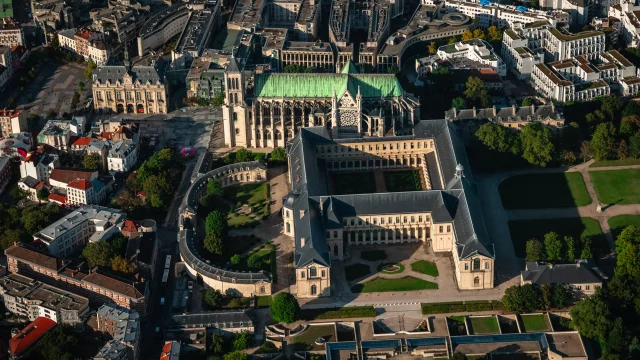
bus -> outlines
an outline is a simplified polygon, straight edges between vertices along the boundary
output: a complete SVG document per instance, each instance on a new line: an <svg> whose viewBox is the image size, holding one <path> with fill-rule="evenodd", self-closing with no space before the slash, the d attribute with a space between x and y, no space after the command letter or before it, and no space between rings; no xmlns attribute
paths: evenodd
<svg viewBox="0 0 640 360"><path fill-rule="evenodd" d="M167 255L166 257L165 266L164 268L167 269L169 269L171 265L171 255Z"/></svg>
<svg viewBox="0 0 640 360"><path fill-rule="evenodd" d="M170 269L165 269L163 274L162 281L162 285L166 285L168 280Z"/></svg>

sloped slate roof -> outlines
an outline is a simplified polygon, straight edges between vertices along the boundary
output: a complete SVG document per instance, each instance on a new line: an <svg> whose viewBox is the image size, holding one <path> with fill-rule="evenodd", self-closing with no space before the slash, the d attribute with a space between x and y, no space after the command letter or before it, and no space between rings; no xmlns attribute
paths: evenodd
<svg viewBox="0 0 640 360"><path fill-rule="evenodd" d="M587 284L602 283L603 280L592 270L590 264L583 262L568 264L558 264L552 265L533 262L526 262L526 270L521 273L524 281L530 281L534 284Z"/></svg>
<svg viewBox="0 0 640 360"><path fill-rule="evenodd" d="M404 91L395 75L389 74L365 74L341 73L339 74L264 74L256 75L256 97L279 97L302 98L330 98L335 93L339 99L347 89L354 97L359 88L362 96L375 98L388 97L401 97Z"/></svg>
<svg viewBox="0 0 640 360"><path fill-rule="evenodd" d="M118 81L122 81L123 77L128 73L131 75L133 83L138 80L143 84L148 81L151 83L164 83L162 76L154 66L133 66L129 72L125 66L100 66L94 71L93 79L105 84L107 80L112 84Z"/></svg>

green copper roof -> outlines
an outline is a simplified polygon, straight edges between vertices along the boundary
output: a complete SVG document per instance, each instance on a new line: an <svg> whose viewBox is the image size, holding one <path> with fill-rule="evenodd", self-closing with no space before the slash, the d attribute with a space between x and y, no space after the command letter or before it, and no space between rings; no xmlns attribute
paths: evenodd
<svg viewBox="0 0 640 360"><path fill-rule="evenodd" d="M341 72L343 74L357 74L359 73L351 61L350 59L345 65Z"/></svg>
<svg viewBox="0 0 640 360"><path fill-rule="evenodd" d="M260 74L256 76L255 97L297 98L329 98L333 96L334 91L339 99L347 89L354 97L358 92L358 86L362 96L366 98L397 97L403 95L403 89L395 75L389 74L339 74Z"/></svg>

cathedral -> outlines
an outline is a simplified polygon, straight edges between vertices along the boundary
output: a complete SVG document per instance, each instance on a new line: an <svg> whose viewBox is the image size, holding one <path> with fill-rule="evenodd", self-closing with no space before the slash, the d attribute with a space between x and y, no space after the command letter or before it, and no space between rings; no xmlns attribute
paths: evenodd
<svg viewBox="0 0 640 360"><path fill-rule="evenodd" d="M225 72L225 103L222 108L223 113L225 146L231 147L283 147L294 138L300 128L319 126L326 127L333 138L350 138L354 135L372 137L411 135L415 125L420 119L419 100L411 94L405 92L394 74L360 74L352 63L347 63L340 73L323 73L319 74L305 73L288 74L282 73L256 74L243 70L241 65L233 57Z"/></svg>

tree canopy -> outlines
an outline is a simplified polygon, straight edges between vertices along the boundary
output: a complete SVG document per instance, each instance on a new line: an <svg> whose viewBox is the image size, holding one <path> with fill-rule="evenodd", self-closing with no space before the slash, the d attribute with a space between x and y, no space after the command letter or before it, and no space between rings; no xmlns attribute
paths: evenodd
<svg viewBox="0 0 640 360"><path fill-rule="evenodd" d="M534 123L528 124L521 130L519 135L522 148L522 155L525 160L532 164L545 167L552 159L555 147L552 141L552 136L550 128L542 127L541 123L535 122Z"/></svg>
<svg viewBox="0 0 640 360"><path fill-rule="evenodd" d="M94 154L89 154L84 157L83 160L83 167L88 170L94 170L92 171L98 170L98 168L100 164L100 159L98 155L99 154L92 153Z"/></svg>
<svg viewBox="0 0 640 360"><path fill-rule="evenodd" d="M207 184L207 194L213 196L223 196L224 194L224 189L219 179L210 179Z"/></svg>
<svg viewBox="0 0 640 360"><path fill-rule="evenodd" d="M475 104L480 107L487 107L491 106L491 100L490 96L488 92L484 86L484 82L480 78L472 76L468 78L465 86L464 95L467 99L469 101Z"/></svg>
<svg viewBox="0 0 640 360"><path fill-rule="evenodd" d="M520 286L513 286L506 289L502 300L505 308L506 309L517 314L524 313L528 313L532 312L538 308L538 294L531 284L527 284Z"/></svg>
<svg viewBox="0 0 640 360"><path fill-rule="evenodd" d="M281 147L275 147L272 151L270 155L271 160L281 162L287 161L287 154L285 150Z"/></svg>
<svg viewBox="0 0 640 360"><path fill-rule="evenodd" d="M612 123L608 122L604 122L597 125L590 142L590 146L594 156L598 160L605 160L609 158L612 154L615 148L615 136L616 132L615 128Z"/></svg>
<svg viewBox="0 0 640 360"><path fill-rule="evenodd" d="M270 307L270 313L273 319L278 322L291 323L297 320L300 312L300 307L297 300L294 296L289 293L283 292L276 294L274 298Z"/></svg>

